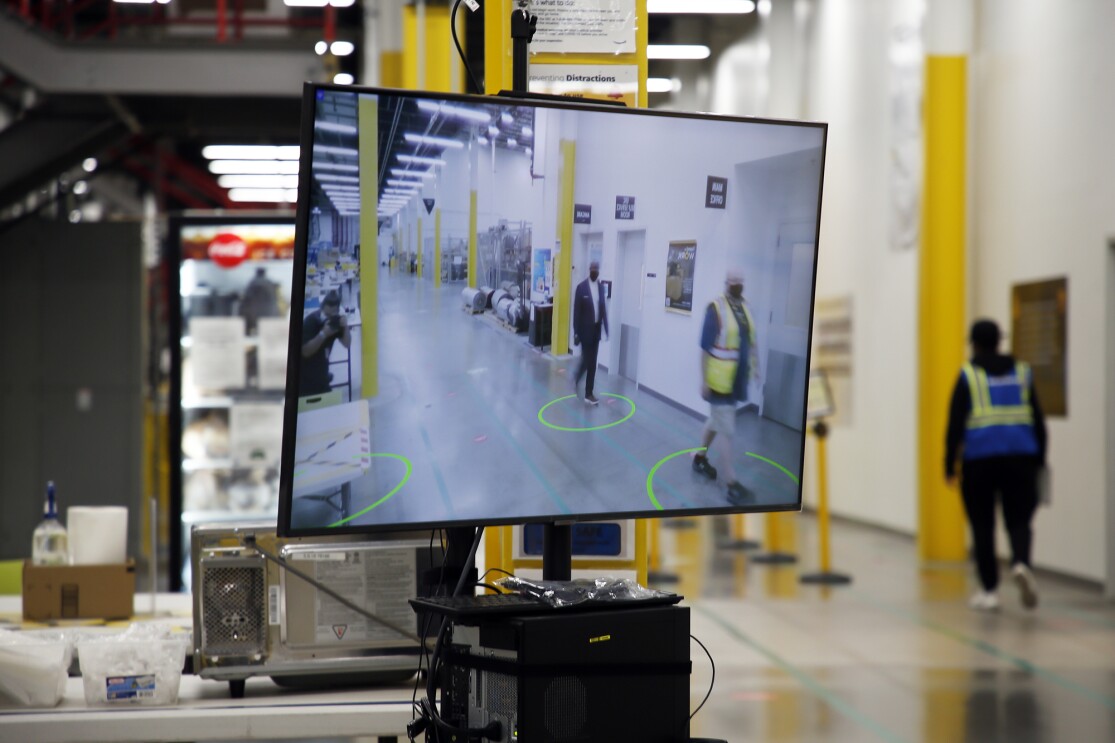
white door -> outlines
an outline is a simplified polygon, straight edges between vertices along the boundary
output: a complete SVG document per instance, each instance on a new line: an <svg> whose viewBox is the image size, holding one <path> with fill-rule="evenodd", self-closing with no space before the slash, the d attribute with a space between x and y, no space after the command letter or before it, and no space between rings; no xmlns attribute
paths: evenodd
<svg viewBox="0 0 1115 743"><path fill-rule="evenodd" d="M620 376L637 383L641 343L639 337L644 304L645 280L645 230L618 233L616 272L609 308L611 313L609 320L612 339L609 357L609 369L614 371Z"/></svg>
<svg viewBox="0 0 1115 743"><path fill-rule="evenodd" d="M801 427L805 401L804 393L808 371L806 364L808 352L808 326L812 302L812 285L815 244L812 224L796 223L782 226L773 264L774 278L766 327L766 341L759 340L760 347L766 345L765 362L762 367L762 415L797 430ZM763 319L755 318L761 333Z"/></svg>

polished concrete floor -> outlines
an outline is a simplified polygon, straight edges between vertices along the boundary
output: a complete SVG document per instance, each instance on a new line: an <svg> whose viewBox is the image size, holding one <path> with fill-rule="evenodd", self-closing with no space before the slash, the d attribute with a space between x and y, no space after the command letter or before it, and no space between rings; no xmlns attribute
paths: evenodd
<svg viewBox="0 0 1115 743"><path fill-rule="evenodd" d="M975 581L967 565L920 565L912 538L852 524L835 522L832 532L834 570L852 576L850 586L827 588L801 584L799 577L816 569L816 520L810 515L782 515L792 520L798 564L776 567L756 563L754 553L718 549L730 526L722 516L661 523L662 571L679 579L668 587L684 594L692 612L692 634L707 646L716 663L715 683L708 701L692 721L691 735L738 742L831 743L1097 743L1115 740L1115 603L1105 601L1094 586L1038 573L1042 604L1034 611L1023 610L1014 591L1003 590L1003 608L997 613L976 613L966 606ZM699 705L711 681L710 663L698 644L692 643L691 709ZM766 516L745 517L748 536L764 537ZM325 738L304 743L376 743L372 738L346 742Z"/></svg>

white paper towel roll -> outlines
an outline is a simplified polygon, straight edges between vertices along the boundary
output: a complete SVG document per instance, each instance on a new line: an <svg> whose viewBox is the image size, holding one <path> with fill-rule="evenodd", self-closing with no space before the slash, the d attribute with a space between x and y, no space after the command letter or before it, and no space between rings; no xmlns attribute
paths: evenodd
<svg viewBox="0 0 1115 743"><path fill-rule="evenodd" d="M72 506L67 509L67 527L69 542L70 562L74 565L117 564L126 562L128 508L121 506Z"/></svg>

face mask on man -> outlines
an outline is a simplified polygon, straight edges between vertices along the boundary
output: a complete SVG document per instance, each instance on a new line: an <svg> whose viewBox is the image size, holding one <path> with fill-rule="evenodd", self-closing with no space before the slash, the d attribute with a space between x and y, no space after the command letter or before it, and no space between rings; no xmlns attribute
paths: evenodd
<svg viewBox="0 0 1115 743"><path fill-rule="evenodd" d="M742 297L743 289L743 283L733 283L728 286L728 291L730 296L735 299L739 299Z"/></svg>
<svg viewBox="0 0 1115 743"><path fill-rule="evenodd" d="M591 270L589 274L590 280L594 282L598 280L599 272L596 270Z"/></svg>

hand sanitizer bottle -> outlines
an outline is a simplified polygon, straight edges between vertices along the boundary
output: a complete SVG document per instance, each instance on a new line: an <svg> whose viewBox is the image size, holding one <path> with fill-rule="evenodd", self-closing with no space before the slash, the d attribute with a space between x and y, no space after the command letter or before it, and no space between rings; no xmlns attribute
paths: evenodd
<svg viewBox="0 0 1115 743"><path fill-rule="evenodd" d="M59 521L57 507L54 482L50 480L47 484L47 498L44 511L44 518L33 532L32 561L34 565L65 565L69 564L68 547L68 535L66 529Z"/></svg>

